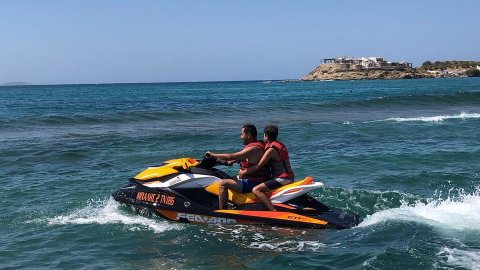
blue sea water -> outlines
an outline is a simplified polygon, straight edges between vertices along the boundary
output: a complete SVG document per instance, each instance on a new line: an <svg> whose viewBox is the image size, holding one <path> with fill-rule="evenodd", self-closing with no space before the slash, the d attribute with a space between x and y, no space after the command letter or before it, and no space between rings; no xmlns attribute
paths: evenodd
<svg viewBox="0 0 480 270"><path fill-rule="evenodd" d="M0 203L0 269L279 269L424 269L480 269L480 80L475 78L377 81L283 82L277 81L28 86L0 87ZM187 156L198 158L206 151L235 151L241 149L240 128L244 123L254 123L261 131L266 124L278 124L281 139L289 148L292 166L298 179L309 175L326 184L324 188L313 192L313 196L330 206L348 209L361 215L363 222L357 227L346 230L315 230L274 227L202 225L181 224L143 216L115 202L109 194L126 183L128 179L148 166L168 159Z"/></svg>

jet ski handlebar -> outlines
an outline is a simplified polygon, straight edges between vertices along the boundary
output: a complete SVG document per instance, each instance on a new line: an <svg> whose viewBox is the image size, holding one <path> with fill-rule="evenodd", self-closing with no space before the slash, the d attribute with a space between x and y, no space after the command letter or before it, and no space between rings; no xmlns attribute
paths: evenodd
<svg viewBox="0 0 480 270"><path fill-rule="evenodd" d="M224 160L220 159L210 156L205 155L197 166L198 167L206 169L209 169L219 165L230 166L232 166L233 165Z"/></svg>

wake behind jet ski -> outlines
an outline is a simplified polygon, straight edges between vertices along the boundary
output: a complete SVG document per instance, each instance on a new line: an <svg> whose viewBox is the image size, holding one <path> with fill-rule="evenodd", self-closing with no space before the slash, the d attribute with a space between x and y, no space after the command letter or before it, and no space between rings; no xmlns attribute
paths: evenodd
<svg viewBox="0 0 480 270"><path fill-rule="evenodd" d="M228 199L229 209L218 210L218 193L220 180L233 177L214 167L220 165L227 165L222 161L208 156L199 161L191 158L182 158L165 161L162 165L150 167L129 180L127 185L114 191L111 196L117 201L132 206L136 209L153 213L161 217L172 221L192 223L241 224L266 224L283 226L325 229L329 228L338 229L350 228L359 224L359 216L340 209L331 208L319 202L307 193L324 185L319 182L314 182L312 177L308 177L270 191L269 196L277 211L269 211L262 202L258 200L253 193L239 193L228 190Z"/></svg>

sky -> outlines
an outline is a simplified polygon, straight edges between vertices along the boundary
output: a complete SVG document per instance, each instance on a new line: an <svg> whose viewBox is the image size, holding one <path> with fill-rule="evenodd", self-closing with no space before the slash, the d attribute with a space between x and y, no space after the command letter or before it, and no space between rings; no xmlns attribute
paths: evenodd
<svg viewBox="0 0 480 270"><path fill-rule="evenodd" d="M263 80L298 79L309 73L325 58L373 56L382 57L389 61L407 61L418 67L425 61L467 60L480 61L479 0L404 0L400 1L320 0L264 1L260 0L214 1L201 0L183 1L70 0L49 1L0 0L0 84L11 82L25 82L36 84L118 83L151 82Z"/></svg>

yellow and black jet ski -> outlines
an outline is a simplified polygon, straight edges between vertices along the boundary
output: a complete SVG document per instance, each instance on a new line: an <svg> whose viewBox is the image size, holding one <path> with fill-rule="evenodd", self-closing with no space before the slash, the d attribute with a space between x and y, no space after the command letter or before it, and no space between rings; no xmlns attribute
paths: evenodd
<svg viewBox="0 0 480 270"><path fill-rule="evenodd" d="M331 208L321 203L307 193L311 190L322 187L323 183L313 181L312 176L275 189L268 194L277 211L269 211L259 199L252 193L238 193L229 191L228 196L229 210L218 210L218 197L219 183L220 179L234 179L214 166L227 165L223 161L210 157L205 157L200 161L190 158L182 158L165 161L162 165L150 167L133 177L126 186L118 189L112 193L113 198L118 202L133 206L137 210L154 214L172 221L193 223L230 224L266 224L280 226L326 229L339 229L350 228L357 225L360 221L358 215L339 209Z"/></svg>

